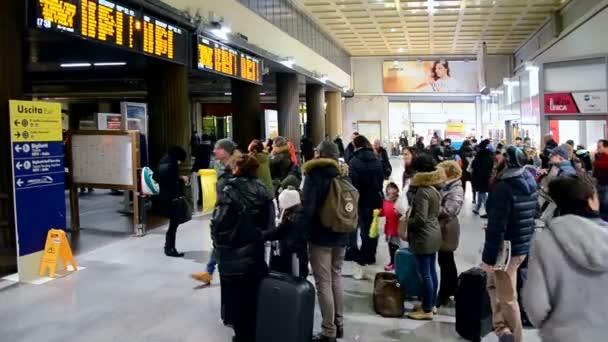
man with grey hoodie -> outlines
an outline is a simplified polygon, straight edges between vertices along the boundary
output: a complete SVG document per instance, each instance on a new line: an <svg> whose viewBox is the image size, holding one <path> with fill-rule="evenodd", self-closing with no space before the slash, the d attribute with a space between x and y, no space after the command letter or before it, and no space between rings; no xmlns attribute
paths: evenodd
<svg viewBox="0 0 608 342"><path fill-rule="evenodd" d="M528 273L528 278L523 291L523 303L530 320L539 331L543 341L557 342L588 341L605 341L608 333L606 322L608 315L608 297L605 292L608 282L608 224L601 219L599 213L599 203L595 188L591 183L581 178L562 177L549 183L549 191L558 208L559 216L551 220L547 228L536 234L530 254Z"/></svg>

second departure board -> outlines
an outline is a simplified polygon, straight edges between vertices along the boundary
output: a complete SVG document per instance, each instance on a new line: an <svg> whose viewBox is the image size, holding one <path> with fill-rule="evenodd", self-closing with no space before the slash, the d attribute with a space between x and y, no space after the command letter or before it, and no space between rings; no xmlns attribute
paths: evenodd
<svg viewBox="0 0 608 342"><path fill-rule="evenodd" d="M260 59L254 56L235 49L199 34L197 42L197 65L199 70L204 70L258 84L262 84L262 71L261 73L262 64Z"/></svg>
<svg viewBox="0 0 608 342"><path fill-rule="evenodd" d="M58 31L118 47L127 49L182 64L188 64L188 54L189 36L186 30L153 17L140 10L126 6L115 1L101 0L30 0L33 5L36 27L43 30Z"/></svg>

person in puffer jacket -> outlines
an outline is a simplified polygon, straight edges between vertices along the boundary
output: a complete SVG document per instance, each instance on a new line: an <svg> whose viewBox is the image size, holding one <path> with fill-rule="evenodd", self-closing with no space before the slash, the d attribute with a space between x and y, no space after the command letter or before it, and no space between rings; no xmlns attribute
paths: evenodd
<svg viewBox="0 0 608 342"><path fill-rule="evenodd" d="M522 326L516 286L517 272L529 252L531 241L535 227L535 219L538 213L538 200L537 185L532 175L523 168L527 159L523 152L515 146L509 146L506 151L505 161L507 166L498 177L498 181L488 200L488 222L481 266L488 274L487 288L491 299L494 328L501 341L522 342ZM495 270L494 266L505 241L511 241L511 259L505 270Z"/></svg>
<svg viewBox="0 0 608 342"><path fill-rule="evenodd" d="M548 227L535 236L529 259L528 278L524 286L523 295L524 306L530 320L539 331L544 342L605 341L607 332L606 321L608 314L608 297L605 292L608 278L608 224L601 219L599 213L599 203L594 186L586 178L557 178L549 184L549 191L562 215L550 221Z"/></svg>

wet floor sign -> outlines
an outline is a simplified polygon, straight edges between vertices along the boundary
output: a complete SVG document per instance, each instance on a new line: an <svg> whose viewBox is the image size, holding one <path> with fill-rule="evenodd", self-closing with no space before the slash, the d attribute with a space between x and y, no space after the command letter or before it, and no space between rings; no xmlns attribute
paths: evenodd
<svg viewBox="0 0 608 342"><path fill-rule="evenodd" d="M48 269L49 277L54 278L58 260L61 259L64 270L68 269L68 264L70 264L75 272L78 269L65 233L63 230L55 229L51 229L48 233L45 248L40 267L39 274L40 276L44 276Z"/></svg>

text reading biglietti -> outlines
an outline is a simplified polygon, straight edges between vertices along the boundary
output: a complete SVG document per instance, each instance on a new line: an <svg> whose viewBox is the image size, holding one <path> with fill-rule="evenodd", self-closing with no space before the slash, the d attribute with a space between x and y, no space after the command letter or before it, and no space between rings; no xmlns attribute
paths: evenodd
<svg viewBox="0 0 608 342"><path fill-rule="evenodd" d="M151 16L118 3L105 0L34 0L36 4L36 26L41 29L54 30L79 36L88 39L139 52L184 64L187 64L187 54L188 36L185 30L176 26L168 24Z"/></svg>

